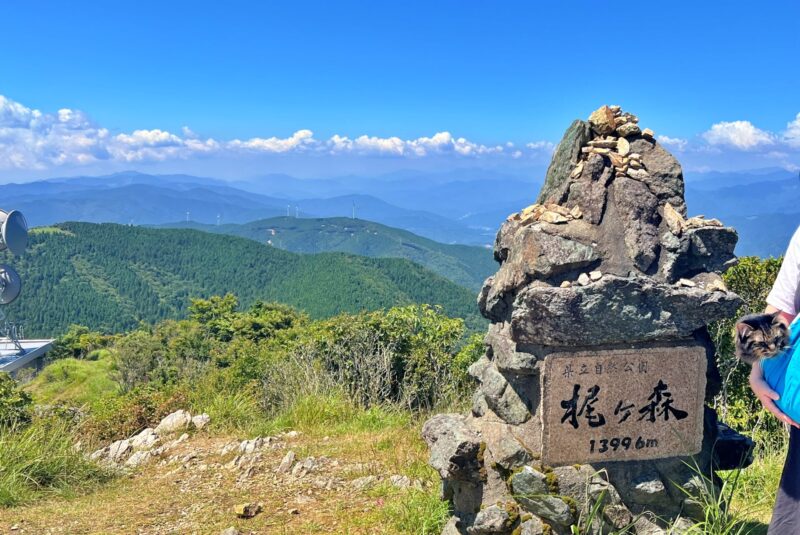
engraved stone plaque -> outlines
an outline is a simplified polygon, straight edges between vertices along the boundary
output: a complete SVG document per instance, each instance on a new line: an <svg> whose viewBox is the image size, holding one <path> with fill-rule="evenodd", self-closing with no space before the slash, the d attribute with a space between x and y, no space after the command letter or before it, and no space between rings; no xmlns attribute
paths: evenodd
<svg viewBox="0 0 800 535"><path fill-rule="evenodd" d="M675 346L554 353L545 358L543 380L543 462L550 465L652 459L696 454L701 449L703 434L703 408L706 379L706 360L704 348L695 346Z"/></svg>

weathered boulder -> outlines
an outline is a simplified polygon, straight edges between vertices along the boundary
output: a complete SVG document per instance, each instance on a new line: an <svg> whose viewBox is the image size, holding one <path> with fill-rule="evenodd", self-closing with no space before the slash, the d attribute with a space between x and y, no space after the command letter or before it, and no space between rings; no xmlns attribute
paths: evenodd
<svg viewBox="0 0 800 535"><path fill-rule="evenodd" d="M529 375L535 373L538 359L534 353L522 350L518 346L510 337L510 325L506 323L492 323L484 340L487 346L487 356L492 360L499 371L520 375ZM479 379L481 371L474 376Z"/></svg>
<svg viewBox="0 0 800 535"><path fill-rule="evenodd" d="M205 413L193 416L191 420L192 424L194 428L199 430L204 428L209 423L211 419L209 415Z"/></svg>
<svg viewBox="0 0 800 535"><path fill-rule="evenodd" d="M190 413L182 409L172 413L161 420L161 421L155 429L155 433L160 436L162 436L188 429L192 422L192 417Z"/></svg>
<svg viewBox="0 0 800 535"><path fill-rule="evenodd" d="M479 378L488 407L504 421L513 424L520 424L530 419L530 399L526 396L527 390L525 383L530 379L525 377L507 376L499 372L496 367L491 365L484 368Z"/></svg>
<svg viewBox="0 0 800 535"><path fill-rule="evenodd" d="M600 280L585 286L572 286L568 288L541 286L529 286L518 295L511 321L511 337L516 342L536 343L556 346L625 343L690 337L694 331L713 321L734 316L742 300L732 292L708 292L699 288L678 287L657 282L651 278L637 276L628 278L606 275Z"/></svg>
<svg viewBox="0 0 800 535"><path fill-rule="evenodd" d="M135 435L129 439L131 447L135 450L150 450L160 439L160 438L153 428L146 428L136 435Z"/></svg>
<svg viewBox="0 0 800 535"><path fill-rule="evenodd" d="M562 203L565 192L564 187L574 165L578 163L582 148L590 138L591 134L590 127L586 122L577 119L567 130L556 149L546 174L544 184L536 202L543 203L550 200L558 204Z"/></svg>
<svg viewBox="0 0 800 535"><path fill-rule="evenodd" d="M433 417L424 424L422 431L422 435L430 450L430 465L437 470L442 478L449 479L479 482L483 458L483 447L479 436L467 427L462 416L453 414L442 414Z"/></svg>
<svg viewBox="0 0 800 535"><path fill-rule="evenodd" d="M109 446L109 450L107 456L111 462L118 463L122 461L130 454L133 449L129 440L120 440L116 441Z"/></svg>
<svg viewBox="0 0 800 535"><path fill-rule="evenodd" d="M467 529L468 535L497 535L510 533L515 520L506 509L498 505L493 505L482 510L478 513L472 526Z"/></svg>
<svg viewBox="0 0 800 535"><path fill-rule="evenodd" d="M660 244L658 234L658 225L660 221L660 217L657 211L658 203L657 198L643 182L626 177L615 178L611 188L617 210L622 219L622 224L625 232L624 240L628 253L634 264L640 271L647 272L658 256Z"/></svg>

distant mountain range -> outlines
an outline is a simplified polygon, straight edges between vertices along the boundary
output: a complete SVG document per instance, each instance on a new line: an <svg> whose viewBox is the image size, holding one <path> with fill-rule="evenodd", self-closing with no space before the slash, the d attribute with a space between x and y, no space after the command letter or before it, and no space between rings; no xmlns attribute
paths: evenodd
<svg viewBox="0 0 800 535"><path fill-rule="evenodd" d="M401 229L446 244L489 245L505 217L533 202L541 185L542 171L531 171L531 178L479 169L457 169L442 173L400 172L375 177L349 176L321 179L300 179L284 175L265 175L251 180L234 182L186 175L152 175L128 172L99 177L74 177L0 186L1 207L23 210L32 225L47 225L69 220L145 225L160 225L189 220L204 224L241 224L263 219L289 215L307 218L355 217ZM737 254L781 255L788 237L800 223L796 215L800 210L800 182L796 173L778 169L765 169L736 173L687 173L686 196L690 214L703 214L736 226L741 233Z"/></svg>
<svg viewBox="0 0 800 535"><path fill-rule="evenodd" d="M489 248L463 245L447 245L419 236L407 231L360 219L344 218L299 218L283 216L241 224L210 225L193 222L181 222L162 226L169 228L190 228L209 232L243 237L289 251L299 253L343 252L364 256L383 258L404 258L415 262L451 280L476 292L487 277L496 271L497 265Z"/></svg>
<svg viewBox="0 0 800 535"><path fill-rule="evenodd" d="M150 322L184 316L190 298L234 293L246 307L257 299L283 302L305 311L313 317L325 317L344 312L357 312L414 303L440 304L449 315L463 318L471 328L483 328L484 322L477 309L475 293L405 259L373 258L337 253L302 255L260 245L253 240L186 229L157 229L109 224L66 223L32 230L29 253L12 260L7 253L0 253L0 261L13 263L23 280L23 296L5 308L10 320L24 322L27 336L51 336L62 332L73 322L106 331L123 331L134 327L141 321Z"/></svg>

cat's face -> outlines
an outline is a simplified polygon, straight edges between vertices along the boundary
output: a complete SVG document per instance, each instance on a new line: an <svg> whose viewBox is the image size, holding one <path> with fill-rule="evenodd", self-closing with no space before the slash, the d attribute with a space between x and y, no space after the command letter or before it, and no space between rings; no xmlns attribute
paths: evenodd
<svg viewBox="0 0 800 535"><path fill-rule="evenodd" d="M777 314L755 314L741 318L737 324L737 356L746 362L752 363L761 358L769 358L775 356L787 347L789 339L789 328L779 319Z"/></svg>

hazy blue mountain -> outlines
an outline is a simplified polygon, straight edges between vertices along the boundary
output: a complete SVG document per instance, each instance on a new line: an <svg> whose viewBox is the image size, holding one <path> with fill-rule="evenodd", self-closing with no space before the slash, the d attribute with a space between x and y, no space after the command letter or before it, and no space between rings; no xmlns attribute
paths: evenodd
<svg viewBox="0 0 800 535"><path fill-rule="evenodd" d="M419 236L407 231L360 219L344 218L297 218L284 216L241 224L210 225L193 222L181 222L161 226L172 228L191 228L219 234L228 234L247 238L282 249L298 253L343 252L371 257L386 258L404 258L415 262L463 286L477 291L487 277L496 271L497 267L490 249L483 247L444 244Z"/></svg>
<svg viewBox="0 0 800 535"><path fill-rule="evenodd" d="M186 219L187 210L192 220L213 225L219 216L223 223L239 223L296 213L303 217L352 217L354 202L357 217L408 231L439 242L484 245L492 244L497 228L508 215L532 203L536 197L544 171L531 170L526 176L479 169L458 169L438 173L406 171L377 176L345 176L322 179L302 179L276 174L235 182L179 174L158 176L129 172L100 177L75 177L0 186L2 207L22 209L32 225L44 225L66 220L147 224L163 224ZM800 205L800 181L796 173L776 168L737 172L687 173L686 196L690 213L720 218L723 222L740 226L739 254L781 254L784 246L771 245L750 218L773 219L777 235L788 235L800 222L793 219Z"/></svg>
<svg viewBox="0 0 800 535"><path fill-rule="evenodd" d="M486 244L493 240L493 232L473 228L441 215L399 207L370 195L346 195L327 198L320 197L295 200L261 194L237 188L225 181L186 175L148 175L134 171L99 177L60 178L20 184L8 184L0 186L2 206L23 211L32 226L48 225L63 221L107 222L127 224L162 224L188 218L203 223L214 224L219 220L229 223L240 223L282 215L299 213L311 217L329 217L352 216L354 202L359 217L406 230L438 241L474 244Z"/></svg>

